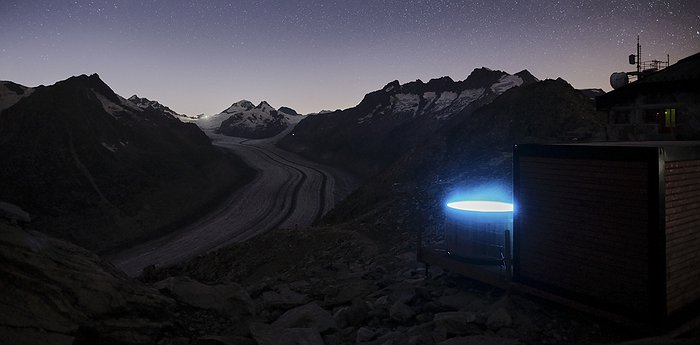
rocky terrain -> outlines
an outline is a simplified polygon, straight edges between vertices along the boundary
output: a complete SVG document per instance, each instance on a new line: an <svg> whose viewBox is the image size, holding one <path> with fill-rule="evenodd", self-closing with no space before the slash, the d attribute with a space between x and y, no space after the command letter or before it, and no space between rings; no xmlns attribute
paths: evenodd
<svg viewBox="0 0 700 345"><path fill-rule="evenodd" d="M161 233L187 219L249 179L253 172L235 158L228 156L212 146L208 137L194 124L184 123L155 106L141 107L115 94L97 75L73 77L50 86L27 88L6 81L0 86L3 108L0 114L0 156L3 162L13 162L0 170L0 198L20 206L32 215L34 228L101 252Z"/></svg>
<svg viewBox="0 0 700 345"><path fill-rule="evenodd" d="M692 344L697 333L674 339L661 337L632 341L636 338L643 338L644 330L639 328L626 328L530 297L496 289L434 267L427 268L415 260L415 244L409 226L391 230L388 224L375 223L292 230L279 230L257 237L251 241L220 250L175 267L147 270L140 279L167 292L172 282L192 280L215 286L237 283L245 289L256 312L241 318L237 324L222 328L218 339L234 338L241 344L559 344L596 344L613 343L636 344ZM185 294L176 294L175 299L185 300ZM206 337L206 331L199 331L199 337ZM238 309L244 312L250 305Z"/></svg>
<svg viewBox="0 0 700 345"><path fill-rule="evenodd" d="M526 296L508 293L433 267L428 268L415 261L415 243L409 226L394 228L383 222L290 230L280 229L208 254L174 267L146 269L138 282L131 279L90 251L35 231L17 208L3 204L0 229L0 341L10 344L261 344L608 344L696 344L700 333L692 330L681 337L639 338L645 331L613 324Z"/></svg>

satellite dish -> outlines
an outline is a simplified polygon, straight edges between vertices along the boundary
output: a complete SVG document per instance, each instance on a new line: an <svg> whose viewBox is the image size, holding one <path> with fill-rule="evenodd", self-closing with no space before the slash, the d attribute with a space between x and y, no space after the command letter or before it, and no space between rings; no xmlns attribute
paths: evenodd
<svg viewBox="0 0 700 345"><path fill-rule="evenodd" d="M626 72L616 72L611 74L610 79L610 85L615 89L621 88L629 83L629 78Z"/></svg>

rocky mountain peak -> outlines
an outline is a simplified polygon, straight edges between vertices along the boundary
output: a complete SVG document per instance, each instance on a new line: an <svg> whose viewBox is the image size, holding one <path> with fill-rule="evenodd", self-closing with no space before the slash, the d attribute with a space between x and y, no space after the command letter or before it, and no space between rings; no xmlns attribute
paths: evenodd
<svg viewBox="0 0 700 345"><path fill-rule="evenodd" d="M385 92L390 92L398 90L400 88L400 84L398 80L394 80L386 85L381 89Z"/></svg>
<svg viewBox="0 0 700 345"><path fill-rule="evenodd" d="M103 96L108 100L116 104L121 104L120 97L103 81L96 72L88 76L84 74L78 76L74 76L62 81L55 83L54 86L62 88L67 88L79 92L82 90L91 90L98 93Z"/></svg>
<svg viewBox="0 0 700 345"><path fill-rule="evenodd" d="M503 76L508 75L507 73L499 70L492 70L484 67L474 69L463 83L462 87L466 89L470 89L485 88L490 86L499 81Z"/></svg>
<svg viewBox="0 0 700 345"><path fill-rule="evenodd" d="M299 116L300 114L296 111L294 109L287 107L283 106L279 108L278 111L279 112L286 115L293 116Z"/></svg>
<svg viewBox="0 0 700 345"><path fill-rule="evenodd" d="M523 80L523 84L525 85L537 82L540 80L533 75L526 69L525 69L521 71L515 74L515 75L519 77Z"/></svg>
<svg viewBox="0 0 700 345"><path fill-rule="evenodd" d="M262 101L254 108L259 109L265 112L269 112L275 110L267 101Z"/></svg>
<svg viewBox="0 0 700 345"><path fill-rule="evenodd" d="M455 84L454 80L448 76L444 76L444 77L432 79L426 84L428 90L433 91L439 91L446 90L454 88Z"/></svg>

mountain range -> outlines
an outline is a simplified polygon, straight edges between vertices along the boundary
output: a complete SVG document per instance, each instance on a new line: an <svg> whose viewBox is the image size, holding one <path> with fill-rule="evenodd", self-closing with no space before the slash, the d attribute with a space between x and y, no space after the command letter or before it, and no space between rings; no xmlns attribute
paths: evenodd
<svg viewBox="0 0 700 345"><path fill-rule="evenodd" d="M467 116L480 107L489 103L508 90L537 82L536 78L525 70L512 75L502 71L480 68L474 70L464 81L455 81L448 77L433 79L426 83L419 80L403 84L393 81L379 90L367 94L357 106L344 110L307 117L296 126L291 134L283 138L279 143L280 147L329 164L338 166L362 176L370 176L377 173L415 144L426 140L436 131L454 118Z"/></svg>
<svg viewBox="0 0 700 345"><path fill-rule="evenodd" d="M179 121L167 107L155 106L144 99L132 97L131 101L115 94L97 74L73 77L50 86L26 87L10 82L0 83L0 124L0 158L9 164L0 169L0 199L16 204L31 214L35 228L100 252L161 233L170 226L205 208L209 202L224 195L253 175L246 166L213 147L208 137L194 124Z"/></svg>

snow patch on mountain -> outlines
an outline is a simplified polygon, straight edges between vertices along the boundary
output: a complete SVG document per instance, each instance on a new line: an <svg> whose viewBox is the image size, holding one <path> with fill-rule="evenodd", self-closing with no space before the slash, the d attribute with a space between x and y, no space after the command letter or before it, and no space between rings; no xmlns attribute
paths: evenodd
<svg viewBox="0 0 700 345"><path fill-rule="evenodd" d="M104 110L109 114L118 119L121 113L123 113L127 111L121 104L117 104L110 100L106 97L93 89L90 90L95 94L96 98L100 101L102 105Z"/></svg>
<svg viewBox="0 0 700 345"><path fill-rule="evenodd" d="M497 94L501 94L509 89L523 84L523 79L518 76L514 75L505 75L499 79L499 81L491 86L491 90Z"/></svg>
<svg viewBox="0 0 700 345"><path fill-rule="evenodd" d="M454 98L451 98L451 94L442 101L446 103L449 98L450 102L443 107L441 112L435 115L438 120L444 120L450 117L468 106L475 101L479 99L483 96L485 92L485 88L480 88L476 89L468 89L463 91L458 95Z"/></svg>
<svg viewBox="0 0 700 345"><path fill-rule="evenodd" d="M481 88L477 89L468 89L461 92L458 101L462 104L466 105L481 97L484 94L485 90L484 88Z"/></svg>
<svg viewBox="0 0 700 345"><path fill-rule="evenodd" d="M412 117L417 112L420 101L420 95L401 93L393 95L391 99L392 103L392 108L395 113L411 113Z"/></svg>
<svg viewBox="0 0 700 345"><path fill-rule="evenodd" d="M459 95L455 92L447 91L446 92L442 92L437 100L435 100L434 105L432 110L435 111L440 111L445 109L452 105L454 101L458 96Z"/></svg>
<svg viewBox="0 0 700 345"><path fill-rule="evenodd" d="M422 96L425 101L425 106L423 106L427 108L430 104L431 105L434 100L435 100L437 96L436 92L431 92L433 91L429 92L425 92Z"/></svg>
<svg viewBox="0 0 700 345"><path fill-rule="evenodd" d="M366 115L358 119L357 122L358 124L362 124L369 121L370 120L376 115L383 113L381 110L383 108L381 104L379 104L374 107L372 111L371 111Z"/></svg>

